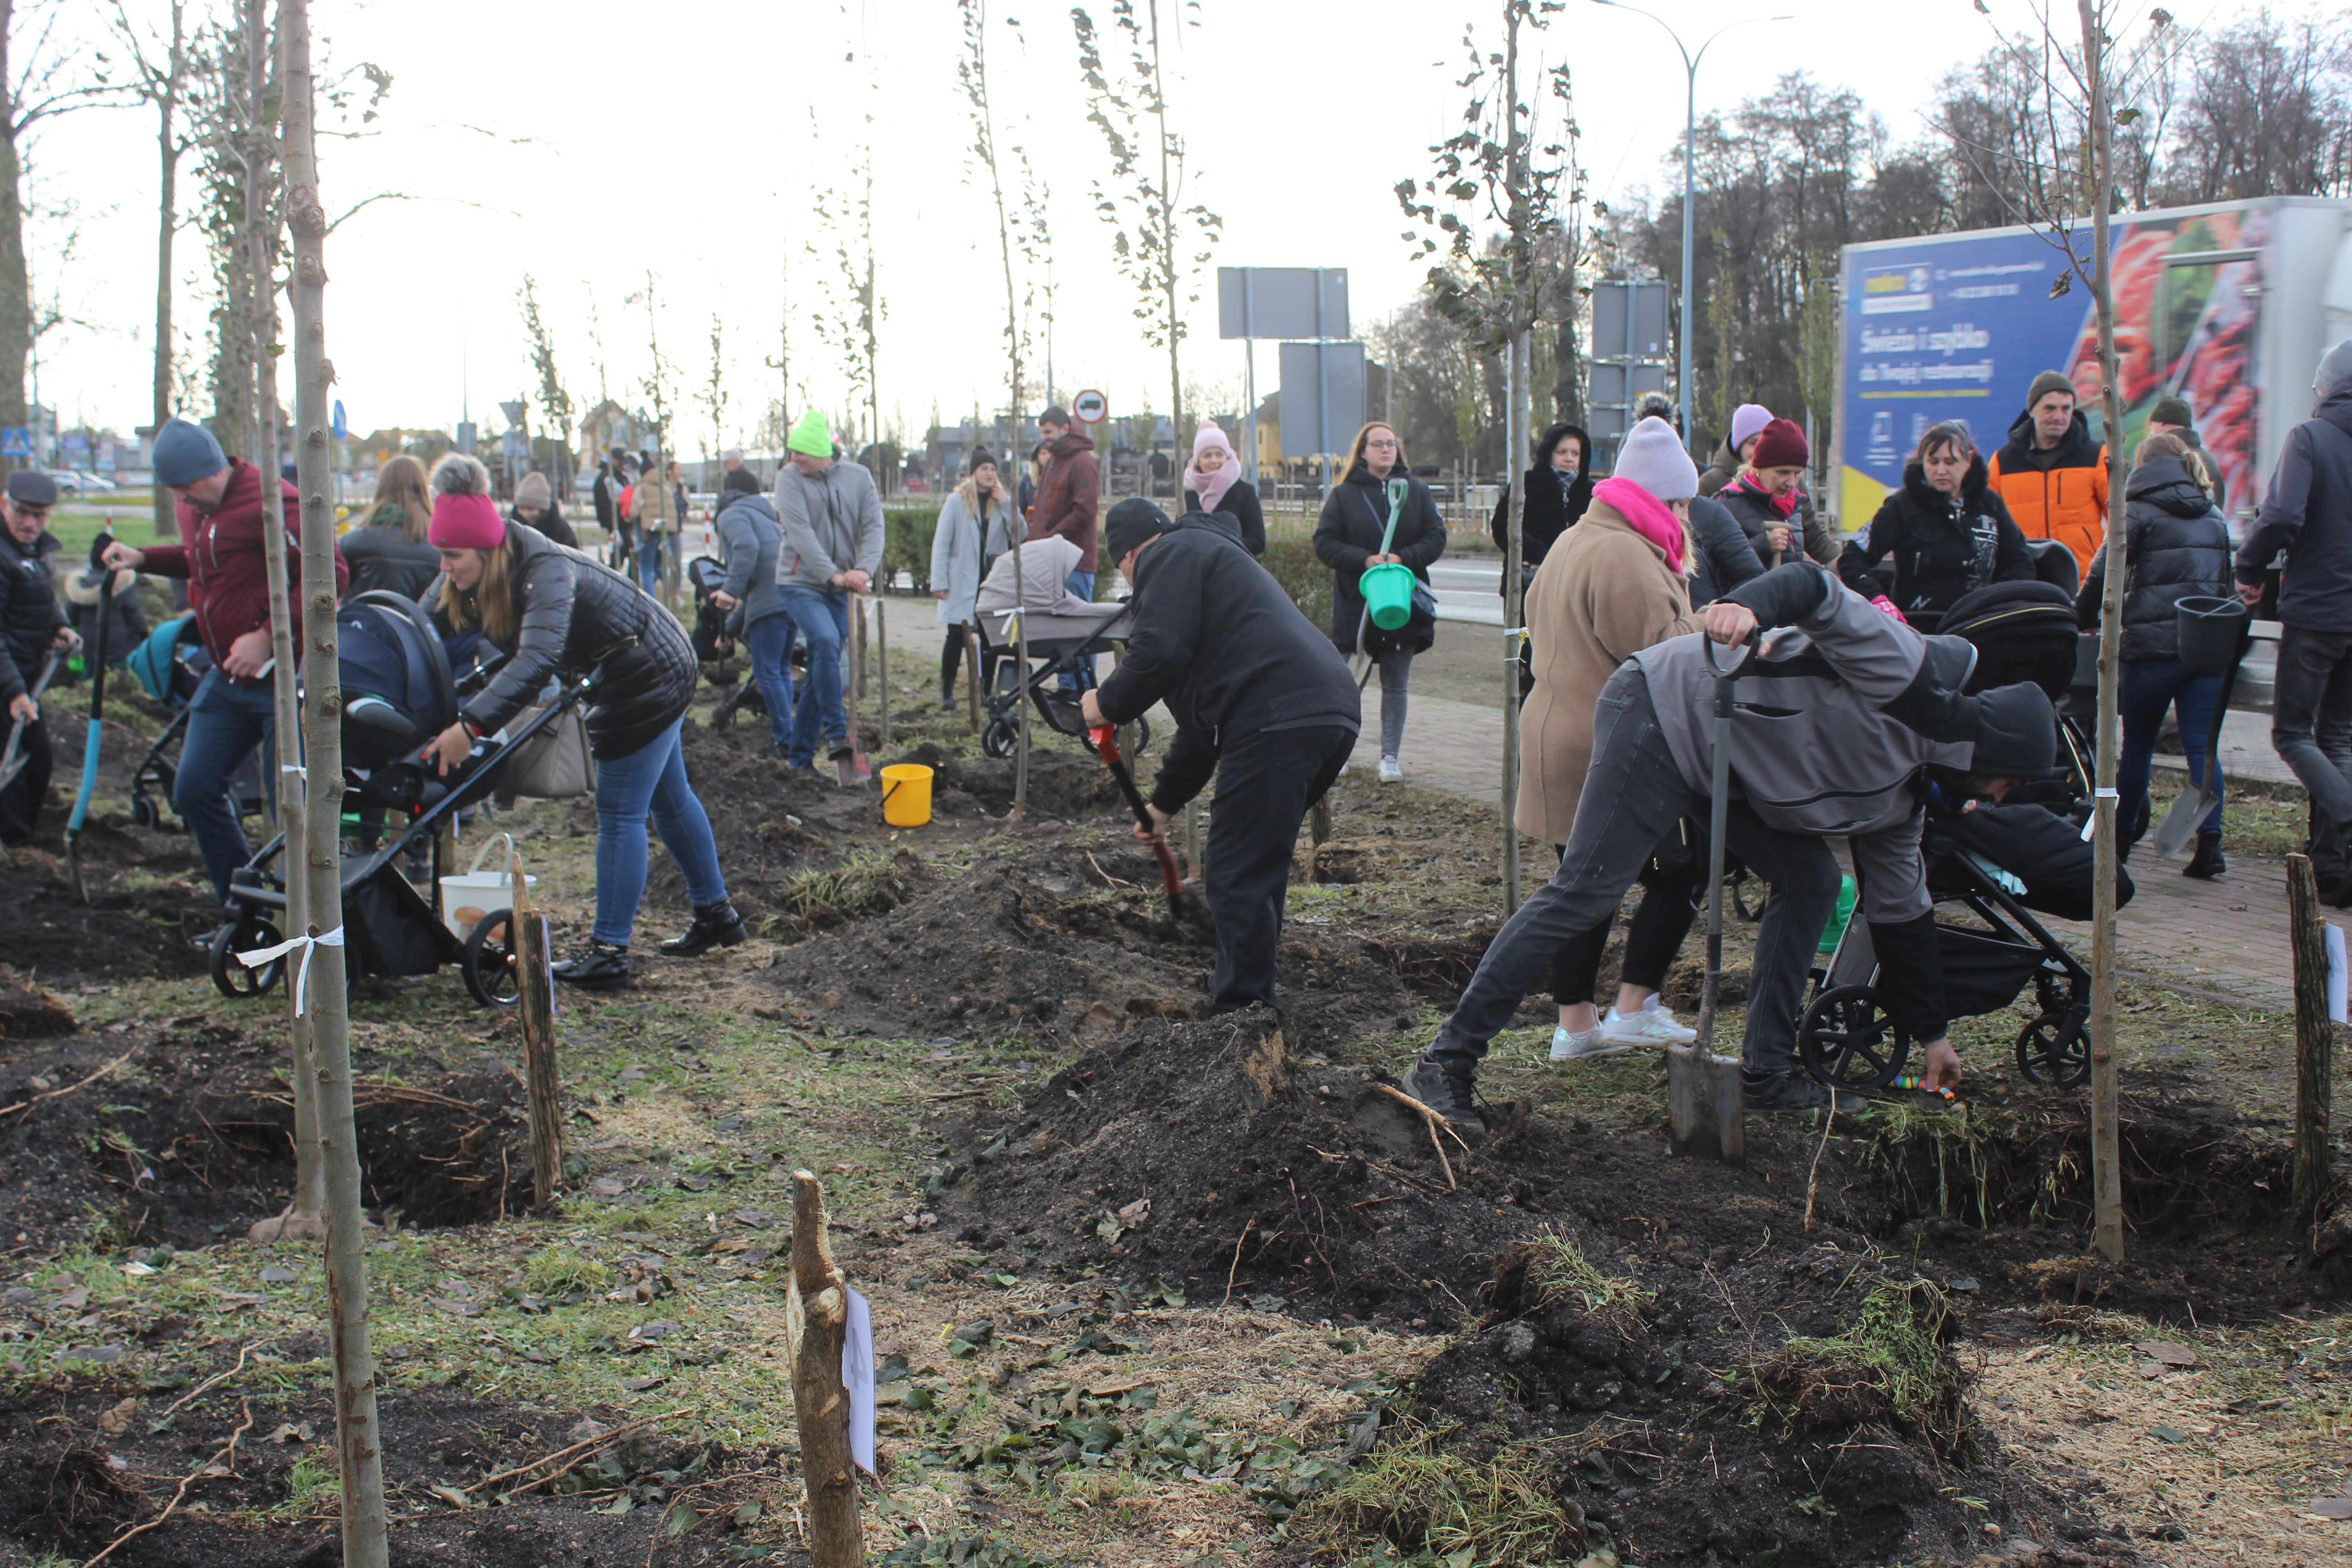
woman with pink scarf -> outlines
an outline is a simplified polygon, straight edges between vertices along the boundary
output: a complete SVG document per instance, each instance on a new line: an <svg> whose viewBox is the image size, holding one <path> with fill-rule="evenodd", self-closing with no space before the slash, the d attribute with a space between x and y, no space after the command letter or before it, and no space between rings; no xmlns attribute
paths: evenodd
<svg viewBox="0 0 2352 1568"><path fill-rule="evenodd" d="M1225 514L1237 525L1241 542L1253 557L1263 556L1266 540L1262 506L1253 485L1243 477L1243 468L1227 437L1213 421L1203 420L1196 435L1192 460L1183 474L1183 510Z"/></svg>

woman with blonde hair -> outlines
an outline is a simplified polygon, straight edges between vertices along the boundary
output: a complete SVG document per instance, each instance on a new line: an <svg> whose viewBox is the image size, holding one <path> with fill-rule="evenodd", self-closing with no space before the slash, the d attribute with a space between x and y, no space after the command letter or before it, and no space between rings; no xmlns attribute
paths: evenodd
<svg viewBox="0 0 2352 1568"><path fill-rule="evenodd" d="M1404 563L1425 585L1430 566L1444 553L1447 532L1429 487L1412 476L1398 434L1387 423L1372 422L1360 428L1343 471L1325 499L1312 539L1318 557L1336 574L1331 635L1342 654L1356 654L1359 623L1367 626L1365 652L1379 667L1381 689L1380 780L1398 783L1412 658L1430 645L1426 626L1416 632L1414 621L1391 633L1369 626L1359 583L1370 565L1391 562ZM1405 486L1395 529L1382 550L1390 517L1388 486L1393 479Z"/></svg>
<svg viewBox="0 0 2352 1568"><path fill-rule="evenodd" d="M417 458L404 454L386 460L380 468L374 499L364 523L343 535L339 544L350 570L349 595L373 590L393 592L411 600L420 597L440 571L439 560L427 537L432 510L425 466Z"/></svg>
<svg viewBox="0 0 2352 1568"><path fill-rule="evenodd" d="M739 944L748 933L726 890L708 816L687 779L679 731L699 673L692 647L677 621L629 579L531 529L509 525L489 496L489 475L479 460L454 452L436 466L430 534L443 574L429 603L445 638L471 629L509 658L425 753L443 772L465 763L477 741L502 728L539 700L551 680L593 677L585 725L596 765L596 913L588 952L553 966L557 978L592 989L617 989L629 984L629 946L646 878L648 815L682 872L694 909L688 931L659 945L666 956L696 956L713 946Z"/></svg>
<svg viewBox="0 0 2352 1568"><path fill-rule="evenodd" d="M996 458L984 448L975 448L969 460L967 479L942 501L934 532L929 578L944 631L940 670L941 711L953 710L954 688L967 637L975 623L977 594L997 558L1010 549L1014 527L1013 494L1000 477ZM985 692L992 684L994 659L979 653L971 679Z"/></svg>

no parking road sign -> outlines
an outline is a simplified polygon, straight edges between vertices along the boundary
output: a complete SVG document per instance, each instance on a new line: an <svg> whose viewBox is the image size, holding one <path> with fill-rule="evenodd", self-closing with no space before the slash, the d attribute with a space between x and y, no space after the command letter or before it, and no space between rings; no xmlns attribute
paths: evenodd
<svg viewBox="0 0 2352 1568"><path fill-rule="evenodd" d="M1105 395L1096 390L1085 390L1076 395L1071 405L1071 416L1078 423L1089 426L1098 424L1108 417L1108 403Z"/></svg>

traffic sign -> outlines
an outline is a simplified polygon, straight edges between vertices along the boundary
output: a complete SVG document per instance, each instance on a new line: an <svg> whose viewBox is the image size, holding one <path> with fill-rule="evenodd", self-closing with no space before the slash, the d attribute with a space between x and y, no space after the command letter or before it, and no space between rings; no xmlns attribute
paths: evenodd
<svg viewBox="0 0 2352 1568"><path fill-rule="evenodd" d="M29 460L33 455L31 434L29 426L0 426L0 458Z"/></svg>
<svg viewBox="0 0 2352 1568"><path fill-rule="evenodd" d="M1072 417L1079 424L1090 426L1097 424L1106 419L1108 414L1107 398L1100 391L1086 389L1076 395L1071 404Z"/></svg>
<svg viewBox="0 0 2352 1568"><path fill-rule="evenodd" d="M332 407L332 434L339 440L348 437L348 426L344 406L340 399L335 399Z"/></svg>

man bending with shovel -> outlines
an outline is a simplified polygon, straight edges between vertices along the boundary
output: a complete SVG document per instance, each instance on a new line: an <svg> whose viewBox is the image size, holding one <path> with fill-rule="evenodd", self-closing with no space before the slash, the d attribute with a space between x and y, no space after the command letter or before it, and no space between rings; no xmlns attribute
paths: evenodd
<svg viewBox="0 0 2352 1568"><path fill-rule="evenodd" d="M1987 782L2047 775L2056 756L2054 710L2040 688L2022 684L1963 695L1975 651L1960 638L1925 637L1877 610L1816 563L1783 565L1737 586L1708 606L1706 629L1637 652L1609 679L1596 705L1593 755L1559 869L1498 932L1457 1006L1408 1077L1408 1091L1467 1131L1484 1131L1474 1099L1476 1066L1564 941L1603 924L1664 835L1681 818L1706 816L1716 741L1715 668L1706 643L1737 647L1769 627L1760 659L1738 683L1727 748L1734 796L1727 814L1727 846L1773 887L1763 913L1748 993L1742 1073L1747 1107L1765 1111L1828 1106L1832 1092L1797 1072L1796 1021L1815 945L1836 904L1841 872L1824 839L1848 838L1890 1005L1912 1038L1926 1041L1926 1088L1956 1088L1962 1069L1947 1035L1941 970L1920 847L1924 814L1914 784L1930 763L1964 770Z"/></svg>
<svg viewBox="0 0 2352 1568"><path fill-rule="evenodd" d="M1304 814L1328 789L1350 752L1360 723L1358 690L1341 655L1233 535L1204 513L1172 521L1150 501L1131 497L1111 508L1104 540L1132 591L1133 627L1123 661L1081 703L1089 728L1125 724L1163 699L1177 722L1146 809L1159 832L1216 774L1217 789L1204 853L1208 899L1216 927L1217 955L1211 983L1213 1003L1223 1012L1259 1006L1278 1018L1276 960L1290 867Z"/></svg>

